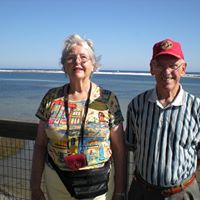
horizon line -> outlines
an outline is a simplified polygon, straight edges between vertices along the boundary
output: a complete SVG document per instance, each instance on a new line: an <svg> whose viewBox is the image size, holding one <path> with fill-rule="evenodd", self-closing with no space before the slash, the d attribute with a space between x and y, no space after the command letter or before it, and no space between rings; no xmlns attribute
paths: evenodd
<svg viewBox="0 0 200 200"><path fill-rule="evenodd" d="M96 74L100 74L117 75L136 75L147 76L151 76L151 73L147 71L141 71L133 70L135 71L129 70L99 70L92 73ZM4 69L0 68L0 72L16 72L23 73L21 72L36 73L65 73L61 70L55 69L22 69ZM200 72L187 72L184 77L199 78L200 78ZM199 74L194 74L197 73Z"/></svg>

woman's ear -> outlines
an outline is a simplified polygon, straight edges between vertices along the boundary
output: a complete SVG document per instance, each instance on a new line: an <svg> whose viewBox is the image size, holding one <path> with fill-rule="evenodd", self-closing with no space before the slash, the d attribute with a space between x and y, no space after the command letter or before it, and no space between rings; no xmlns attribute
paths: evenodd
<svg viewBox="0 0 200 200"><path fill-rule="evenodd" d="M66 75L67 73L67 66L65 65L63 65L62 70L63 70Z"/></svg>

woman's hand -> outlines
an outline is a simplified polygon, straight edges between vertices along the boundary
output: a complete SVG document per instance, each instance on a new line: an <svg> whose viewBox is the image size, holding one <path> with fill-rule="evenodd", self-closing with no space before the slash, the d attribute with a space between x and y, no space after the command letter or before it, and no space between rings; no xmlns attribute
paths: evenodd
<svg viewBox="0 0 200 200"><path fill-rule="evenodd" d="M114 193L112 199L113 200L126 200L126 196L125 193Z"/></svg>
<svg viewBox="0 0 200 200"><path fill-rule="evenodd" d="M45 196L42 190L40 189L36 189L38 190L32 190L31 196L31 200L46 200Z"/></svg>
<svg viewBox="0 0 200 200"><path fill-rule="evenodd" d="M110 134L111 138L111 142L112 154L114 162L114 168L115 172L114 181L114 188L113 199L111 200L123 200L125 199L125 195L124 191L126 191L126 151L125 147L124 136L123 126L124 125L120 124L111 129L111 133Z"/></svg>

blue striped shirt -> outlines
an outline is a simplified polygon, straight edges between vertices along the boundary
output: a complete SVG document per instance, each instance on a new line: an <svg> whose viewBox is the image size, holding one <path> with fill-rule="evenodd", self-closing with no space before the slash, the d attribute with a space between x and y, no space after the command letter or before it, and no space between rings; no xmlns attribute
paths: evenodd
<svg viewBox="0 0 200 200"><path fill-rule="evenodd" d="M144 179L151 184L165 187L180 184L185 179L191 176L195 172L197 163L197 157L200 140L200 99L186 92L181 88L179 93L172 103L166 107L163 107L158 100L155 89L149 90L135 97L129 104L127 112L127 119L126 136L129 144L131 144L134 148L134 161L137 170Z"/></svg>

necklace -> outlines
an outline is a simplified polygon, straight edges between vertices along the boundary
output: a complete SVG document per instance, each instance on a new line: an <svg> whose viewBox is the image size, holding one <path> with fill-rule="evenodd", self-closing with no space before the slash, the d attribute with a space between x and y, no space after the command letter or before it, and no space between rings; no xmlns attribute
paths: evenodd
<svg viewBox="0 0 200 200"><path fill-rule="evenodd" d="M81 142L82 152L83 150L83 141L84 133L85 121L88 113L88 109L90 100L92 85L91 81L90 83L90 87L88 92L87 99L84 106L84 111L83 115L80 129ZM69 133L69 116L70 118L68 109L69 108L68 105L69 101L68 103L68 98L70 87L70 83L67 88L66 95L64 98L65 113L67 121L67 128L66 132Z"/></svg>

